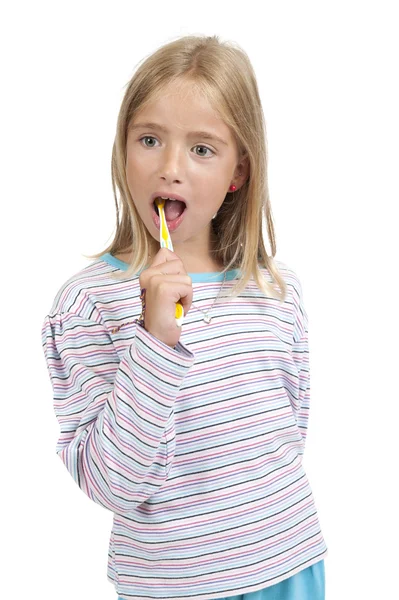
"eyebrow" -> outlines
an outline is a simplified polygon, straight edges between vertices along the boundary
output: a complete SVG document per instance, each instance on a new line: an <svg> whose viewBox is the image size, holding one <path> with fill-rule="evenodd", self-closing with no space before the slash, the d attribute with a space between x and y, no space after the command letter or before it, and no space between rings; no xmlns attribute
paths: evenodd
<svg viewBox="0 0 399 600"><path fill-rule="evenodd" d="M146 129L159 130L165 133L168 133L168 129L163 126L154 122L148 122L144 123L137 123L129 127L130 130L141 129ZM202 138L203 139L215 140L225 145L229 145L225 140L214 134L206 131L191 131L188 135Z"/></svg>

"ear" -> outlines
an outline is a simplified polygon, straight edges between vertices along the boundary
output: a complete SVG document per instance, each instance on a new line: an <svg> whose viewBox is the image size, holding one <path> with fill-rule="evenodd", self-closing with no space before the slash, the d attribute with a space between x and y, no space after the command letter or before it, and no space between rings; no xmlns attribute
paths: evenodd
<svg viewBox="0 0 399 600"><path fill-rule="evenodd" d="M237 165L235 172L235 176L234 179L237 189L241 188L247 180L249 176L250 168L249 160L246 154L240 161Z"/></svg>

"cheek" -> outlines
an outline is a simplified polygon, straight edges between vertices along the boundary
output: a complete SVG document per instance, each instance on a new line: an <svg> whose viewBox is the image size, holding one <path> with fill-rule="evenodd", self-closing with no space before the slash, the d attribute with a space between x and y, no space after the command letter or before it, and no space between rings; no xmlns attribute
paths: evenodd
<svg viewBox="0 0 399 600"><path fill-rule="evenodd" d="M145 169L146 161L146 155L136 150L135 152L131 147L127 146L126 165L126 171L132 173L136 176L139 175L141 170Z"/></svg>
<svg viewBox="0 0 399 600"><path fill-rule="evenodd" d="M130 176L136 172L137 172L137 157L133 155L128 153L127 155L126 164L126 173Z"/></svg>
<svg viewBox="0 0 399 600"><path fill-rule="evenodd" d="M126 177L128 181L131 180L133 172L134 172L134 164L133 157L128 153L126 158L125 169L126 173Z"/></svg>
<svg viewBox="0 0 399 600"><path fill-rule="evenodd" d="M136 193L140 191L141 183L144 174L144 180L146 171L143 162L137 156L133 156L128 154L127 156L125 168L126 172L126 178L129 189L132 195L133 189Z"/></svg>

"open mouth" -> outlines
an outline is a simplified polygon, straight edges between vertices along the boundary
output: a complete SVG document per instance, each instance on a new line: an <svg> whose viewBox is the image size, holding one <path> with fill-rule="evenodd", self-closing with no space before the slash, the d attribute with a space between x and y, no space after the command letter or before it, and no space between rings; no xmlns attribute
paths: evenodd
<svg viewBox="0 0 399 600"><path fill-rule="evenodd" d="M169 200L165 200L164 211L168 229L170 233L171 233L177 229L182 221L185 215L187 207L185 203L182 201L167 199ZM153 219L154 225L158 228L160 227L160 223L159 210L155 199L153 203L154 210L153 215Z"/></svg>
<svg viewBox="0 0 399 600"><path fill-rule="evenodd" d="M169 199L165 200L164 209L165 216L167 223L172 222L182 215L186 208L186 204L182 201L178 200ZM157 199L155 199L153 205L154 203L154 208L157 215L159 216L159 210L157 204Z"/></svg>

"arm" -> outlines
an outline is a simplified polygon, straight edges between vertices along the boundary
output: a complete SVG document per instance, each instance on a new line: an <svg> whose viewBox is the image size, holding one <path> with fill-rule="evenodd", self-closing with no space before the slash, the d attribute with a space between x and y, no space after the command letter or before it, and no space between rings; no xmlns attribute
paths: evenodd
<svg viewBox="0 0 399 600"><path fill-rule="evenodd" d="M309 358L308 331L306 330L300 339L293 344L292 352L297 371L297 375L294 400L293 404L294 414L303 440L302 449L303 454L305 444L308 425L309 414L310 396Z"/></svg>
<svg viewBox="0 0 399 600"><path fill-rule="evenodd" d="M42 329L42 343L54 394L54 408L61 431L56 451L70 473L83 492L95 502L116 513L127 514L151 496L166 480L173 460L175 447L174 403L186 373L194 361L194 355L180 343L173 349L159 341L138 325L136 335L120 361L108 332L103 324L69 313L59 313L45 318Z"/></svg>
<svg viewBox="0 0 399 600"><path fill-rule="evenodd" d="M301 281L295 276L296 281L293 287L293 298L294 314L292 354L295 367L295 384L292 405L295 418L302 437L302 455L303 453L305 444L309 418L310 396L309 350L308 327L308 316L305 309Z"/></svg>

